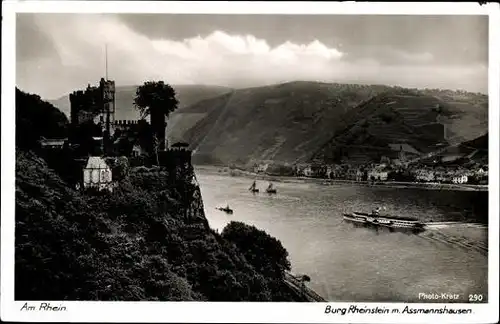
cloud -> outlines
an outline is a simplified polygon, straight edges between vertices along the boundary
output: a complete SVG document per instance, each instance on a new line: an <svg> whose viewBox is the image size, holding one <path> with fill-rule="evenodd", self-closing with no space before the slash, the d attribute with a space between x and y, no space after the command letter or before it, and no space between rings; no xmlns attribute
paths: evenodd
<svg viewBox="0 0 500 324"><path fill-rule="evenodd" d="M38 93L46 98L54 98L98 80L105 72L105 43L108 47L109 67L109 77L122 85L138 84L146 80L164 80L172 84L213 84L234 86L243 85L252 86L294 80L311 80L341 82L361 82L399 84L405 86L426 87L467 88L474 91L484 90L487 79L487 71L481 66L450 66L442 67L433 65L433 56L429 52L413 53L387 48L362 49L356 53L330 47L318 40L302 44L290 40L271 47L267 41L248 34L233 34L218 29L203 37L198 35L182 40L159 38L152 39L130 28L115 16L98 15L39 14L32 17L32 22L37 27L32 29L43 33L43 38L52 43L55 54L43 55L33 48L30 58L17 62L17 85L25 90Z"/></svg>
<svg viewBox="0 0 500 324"><path fill-rule="evenodd" d="M393 48L389 46L361 46L354 46L349 49L349 53L345 57L345 59L354 62L372 60L385 65L403 65L407 64L416 65L440 64L443 62L435 62L435 58L433 54L427 51L415 52L404 51L404 50Z"/></svg>

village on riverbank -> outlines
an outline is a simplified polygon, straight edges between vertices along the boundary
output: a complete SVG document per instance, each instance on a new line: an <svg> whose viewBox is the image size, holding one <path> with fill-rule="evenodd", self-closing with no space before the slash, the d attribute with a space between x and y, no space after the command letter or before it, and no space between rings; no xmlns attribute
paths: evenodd
<svg viewBox="0 0 500 324"><path fill-rule="evenodd" d="M438 187L482 189L487 189L488 181L488 166L487 133L485 143L481 143L482 148L471 148L463 144L446 147L427 154L417 154L416 150L406 144L391 145L396 147L395 151L399 151L396 156L382 156L379 163L355 163L327 164L317 160L310 163L286 164L274 163L270 161L255 164L252 170L246 170L258 175L279 176L284 176L307 179L312 178L328 180L335 182L355 182L359 183L403 185L426 187Z"/></svg>
<svg viewBox="0 0 500 324"><path fill-rule="evenodd" d="M474 154L462 155L456 153L452 156L443 152L430 157L429 155L411 160L382 158L380 163L352 164L327 164L317 161L310 163L286 164L269 161L257 163L251 168L240 167L233 165L218 170L229 172L233 175L240 174L269 180L286 179L318 180L324 183L334 183L341 184L352 183L370 185L397 187L413 187L431 189L470 190L488 191L488 171L487 154L475 149ZM472 159L480 153L481 159Z"/></svg>

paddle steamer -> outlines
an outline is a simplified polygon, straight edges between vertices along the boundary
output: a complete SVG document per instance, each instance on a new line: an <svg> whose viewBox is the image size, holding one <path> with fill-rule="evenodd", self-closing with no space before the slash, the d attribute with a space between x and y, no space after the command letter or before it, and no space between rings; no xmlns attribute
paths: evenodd
<svg viewBox="0 0 500 324"><path fill-rule="evenodd" d="M392 231L409 231L414 233L418 233L425 230L425 224L421 222L417 219L412 217L408 217L384 215L380 215L380 211L376 210L370 214L361 212L343 213L343 219L356 225L379 228L386 228Z"/></svg>

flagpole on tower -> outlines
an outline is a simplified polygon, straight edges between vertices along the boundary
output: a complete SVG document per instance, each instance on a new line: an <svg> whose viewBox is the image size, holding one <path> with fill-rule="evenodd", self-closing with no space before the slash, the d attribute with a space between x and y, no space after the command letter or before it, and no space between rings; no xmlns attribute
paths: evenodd
<svg viewBox="0 0 500 324"><path fill-rule="evenodd" d="M107 47L107 43L105 43L105 70L106 82L108 79L108 58Z"/></svg>

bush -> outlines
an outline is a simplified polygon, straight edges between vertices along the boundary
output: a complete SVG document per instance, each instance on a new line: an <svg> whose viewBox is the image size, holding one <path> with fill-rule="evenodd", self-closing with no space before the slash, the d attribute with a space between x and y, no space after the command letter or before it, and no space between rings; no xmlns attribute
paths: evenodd
<svg viewBox="0 0 500 324"><path fill-rule="evenodd" d="M267 284L271 293L273 300L289 300L292 298L286 294L283 288L283 283L284 271L292 269L288 257L288 253L282 245L280 241L266 233L266 232L240 222L231 221L224 229L222 233L222 238L234 243L239 250L244 255L246 259L263 277L268 279Z"/></svg>
<svg viewBox="0 0 500 324"><path fill-rule="evenodd" d="M63 138L68 136L68 131L69 121L65 115L51 104L42 100L38 95L30 94L24 92L16 88L16 146L27 149L33 149L39 146L38 141L42 136L46 138Z"/></svg>
<svg viewBox="0 0 500 324"><path fill-rule="evenodd" d="M277 300L292 301L279 279L284 270L290 268L286 251L277 240L257 229L233 224L221 235L210 229L204 219L186 220L185 215L190 202L185 195L200 189L191 183L190 170L174 175L164 172L131 173L112 193L101 192L97 195L84 195L71 189L36 155L18 150L16 158L16 241L15 298L23 300L160 300L261 301ZM242 232L246 239L235 237ZM258 243L251 243L251 238L257 239Z"/></svg>

